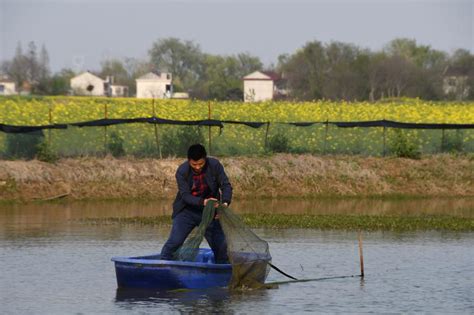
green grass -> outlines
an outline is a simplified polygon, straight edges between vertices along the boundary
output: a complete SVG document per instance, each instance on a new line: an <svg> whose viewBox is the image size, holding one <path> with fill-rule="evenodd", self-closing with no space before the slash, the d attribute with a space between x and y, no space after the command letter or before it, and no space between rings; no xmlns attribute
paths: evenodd
<svg viewBox="0 0 474 315"><path fill-rule="evenodd" d="M242 217L246 225L252 228L272 228L276 229L295 228L330 230L353 230L376 231L421 231L425 230L452 231L474 231L474 218L463 218L451 216L390 216L368 215L299 215L277 214L244 214ZM90 224L115 224L164 225L171 225L171 220L170 216L159 216L157 217L106 218L94 219L85 219L81 221Z"/></svg>

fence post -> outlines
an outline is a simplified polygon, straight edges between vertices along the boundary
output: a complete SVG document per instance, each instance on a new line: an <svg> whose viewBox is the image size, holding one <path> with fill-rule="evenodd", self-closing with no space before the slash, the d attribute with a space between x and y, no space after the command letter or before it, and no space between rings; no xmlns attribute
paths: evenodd
<svg viewBox="0 0 474 315"><path fill-rule="evenodd" d="M267 149L268 143L268 136L269 132L270 122L267 122L266 125L265 137L264 146L264 151L268 150Z"/></svg>
<svg viewBox="0 0 474 315"><path fill-rule="evenodd" d="M383 129L383 157L387 156L386 155L386 126L384 126Z"/></svg>
<svg viewBox="0 0 474 315"><path fill-rule="evenodd" d="M440 152L442 153L444 151L445 145L445 129L442 129L442 135L441 139Z"/></svg>
<svg viewBox="0 0 474 315"><path fill-rule="evenodd" d="M49 111L48 115L49 121L49 125L52 125L52 114L51 103L49 106ZM48 129L48 145L50 149L51 147L51 129Z"/></svg>
<svg viewBox="0 0 474 315"><path fill-rule="evenodd" d="M159 136L158 127L156 123L154 123L154 129L156 146L159 153L159 158L162 159L162 153L161 149ZM155 98L153 98L152 105L153 117L155 117L156 119L155 102Z"/></svg>
<svg viewBox="0 0 474 315"><path fill-rule="evenodd" d="M209 124L208 129L208 141L209 155L212 155L211 138L211 127ZM211 120L211 104L209 100L208 105L208 119Z"/></svg>
<svg viewBox="0 0 474 315"><path fill-rule="evenodd" d="M326 120L325 125L326 125L325 128L324 144L323 149L323 154L326 154L327 141L328 131L328 127L329 125L328 120Z"/></svg>
<svg viewBox="0 0 474 315"><path fill-rule="evenodd" d="M107 146L107 126L104 126L104 146L105 154L106 156L108 151ZM104 118L107 119L108 119L108 110L107 103L105 103L104 106Z"/></svg>

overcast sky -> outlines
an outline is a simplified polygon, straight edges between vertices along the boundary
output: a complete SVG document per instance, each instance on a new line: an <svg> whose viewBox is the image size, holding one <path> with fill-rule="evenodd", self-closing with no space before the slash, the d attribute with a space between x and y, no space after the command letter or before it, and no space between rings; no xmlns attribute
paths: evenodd
<svg viewBox="0 0 474 315"><path fill-rule="evenodd" d="M38 46L45 45L50 55L50 64L53 71L68 67L78 70L99 70L101 59L131 57L146 59L153 42L160 38L173 37L196 41L204 52L219 54L235 54L243 51L258 56L266 64L275 63L279 54L292 53L309 41L318 40L323 42L338 41L356 44L361 47L379 50L392 39L402 37L415 39L420 43L451 53L458 48L465 48L474 51L473 29L474 25L474 0L420 0L416 1L400 0L331 0L251 0L152 0L118 0L0 0L0 60L11 59L19 41L26 47L29 41L35 41Z"/></svg>

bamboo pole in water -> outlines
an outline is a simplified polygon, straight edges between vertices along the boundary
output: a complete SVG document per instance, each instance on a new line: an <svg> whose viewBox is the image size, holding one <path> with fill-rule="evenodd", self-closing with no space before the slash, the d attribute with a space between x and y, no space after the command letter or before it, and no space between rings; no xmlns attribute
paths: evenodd
<svg viewBox="0 0 474 315"><path fill-rule="evenodd" d="M360 276L363 277L364 277L364 269L363 252L363 245L362 238L362 234L359 230L358 239L359 248L360 264L360 268L361 272Z"/></svg>

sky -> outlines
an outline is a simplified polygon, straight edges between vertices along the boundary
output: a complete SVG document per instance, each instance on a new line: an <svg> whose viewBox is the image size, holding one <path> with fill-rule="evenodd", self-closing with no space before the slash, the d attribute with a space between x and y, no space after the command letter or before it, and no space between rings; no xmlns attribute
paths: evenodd
<svg viewBox="0 0 474 315"><path fill-rule="evenodd" d="M291 54L308 42L316 40L326 43L338 41L354 44L362 48L380 50L392 39L401 37L414 39L421 44L450 53L459 48L464 48L474 52L474 0L369 0L222 0L66 0L0 0L0 61L12 59L19 41L25 49L29 41L34 41L39 47L44 44L49 54L51 71L56 72L63 68L71 68L76 71L99 70L101 61L111 58L130 58L148 59L148 53L153 43L161 38L174 37L184 40L191 40L200 45L203 52L224 55L229 55L246 52L259 57L266 66L276 62L280 54Z"/></svg>

